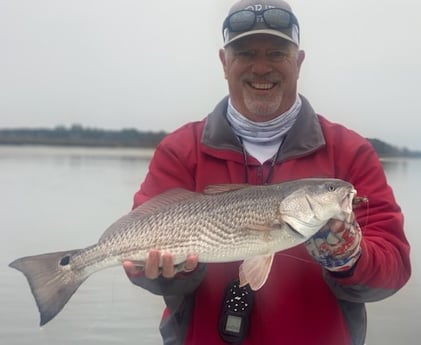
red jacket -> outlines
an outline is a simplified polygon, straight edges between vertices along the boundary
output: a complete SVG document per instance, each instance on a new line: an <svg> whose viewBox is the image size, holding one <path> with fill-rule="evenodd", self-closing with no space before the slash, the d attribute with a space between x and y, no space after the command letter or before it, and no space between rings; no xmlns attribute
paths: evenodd
<svg viewBox="0 0 421 345"><path fill-rule="evenodd" d="M369 206L354 210L362 230L362 254L351 275L344 277L333 276L313 261L302 245L276 255L268 281L255 295L248 336L243 344L344 345L349 344L364 344L366 329L365 302L376 301L392 295L406 283L410 275L409 246L403 231L403 216L387 183L381 163L369 142L354 132L315 114L308 102L302 96L303 104L295 124L288 133L284 141L270 181L274 183L298 178L317 177L339 178L351 182L361 196L368 196ZM187 124L166 137L157 148L150 164L149 171L134 199L134 207L169 188L180 187L195 191L202 191L206 185L224 183L241 183L262 184L270 172L271 161L262 165L252 157L246 157L246 167L241 144L233 133L225 118L228 99L224 99L205 120ZM141 277L132 281L155 293L163 295L168 307L161 323L161 331L165 344L184 344L211 345L224 344L218 333L218 324L223 296L228 283L238 278L239 262L201 265L197 271L187 277L182 275L172 280L159 279L151 281Z"/></svg>

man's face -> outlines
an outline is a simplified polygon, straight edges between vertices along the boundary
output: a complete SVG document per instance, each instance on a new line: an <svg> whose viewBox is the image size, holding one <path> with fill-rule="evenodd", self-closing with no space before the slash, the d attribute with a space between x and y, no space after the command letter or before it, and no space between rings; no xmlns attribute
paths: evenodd
<svg viewBox="0 0 421 345"><path fill-rule="evenodd" d="M299 51L296 46L281 38L269 35L251 35L234 42L224 49L220 49L220 57L228 84L231 100L235 108L243 115L253 121L259 122L271 120L289 109L296 100L298 78L301 64L304 59L304 51Z"/></svg>

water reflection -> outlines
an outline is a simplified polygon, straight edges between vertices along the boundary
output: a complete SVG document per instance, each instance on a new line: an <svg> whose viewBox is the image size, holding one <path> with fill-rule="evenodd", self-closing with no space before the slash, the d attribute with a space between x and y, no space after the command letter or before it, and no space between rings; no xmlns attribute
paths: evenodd
<svg viewBox="0 0 421 345"><path fill-rule="evenodd" d="M126 160L130 161L137 160L149 161L153 153L153 149L135 148L100 148L68 147L32 146L0 146L0 160L37 160L44 159L49 161L53 160L56 161L81 160L87 161L98 160Z"/></svg>
<svg viewBox="0 0 421 345"><path fill-rule="evenodd" d="M385 171L387 175L394 174L401 174L406 175L408 172L409 167L411 164L411 160L409 159L397 158L391 158L387 159L382 159L381 162ZM414 161L417 162L416 158Z"/></svg>

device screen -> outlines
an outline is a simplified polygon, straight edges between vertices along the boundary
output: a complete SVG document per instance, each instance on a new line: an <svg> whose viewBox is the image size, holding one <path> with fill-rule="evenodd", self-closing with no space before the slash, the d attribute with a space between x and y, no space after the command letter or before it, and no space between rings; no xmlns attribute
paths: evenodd
<svg viewBox="0 0 421 345"><path fill-rule="evenodd" d="M226 331L236 333L240 333L242 321L242 318L237 316L231 315L227 315L227 318L225 328Z"/></svg>

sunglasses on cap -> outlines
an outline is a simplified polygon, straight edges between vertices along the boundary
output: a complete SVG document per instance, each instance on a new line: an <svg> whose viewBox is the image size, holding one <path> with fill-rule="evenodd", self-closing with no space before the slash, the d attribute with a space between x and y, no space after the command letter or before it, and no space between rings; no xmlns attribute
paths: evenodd
<svg viewBox="0 0 421 345"><path fill-rule="evenodd" d="M256 23L264 22L268 28L278 30L290 28L294 23L299 27L296 17L289 11L279 8L271 8L260 11L246 10L241 10L233 13L226 18L223 24L223 33L226 28L231 32L243 32L252 29Z"/></svg>

